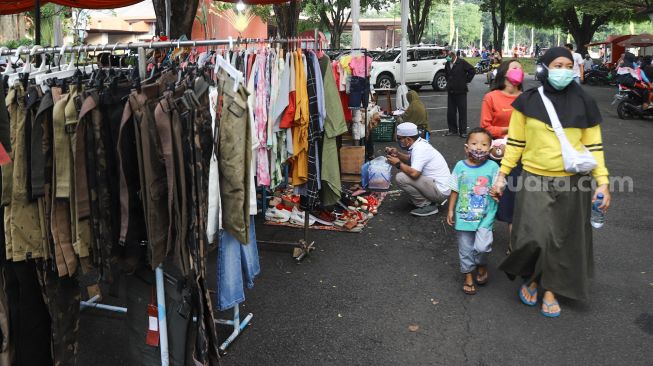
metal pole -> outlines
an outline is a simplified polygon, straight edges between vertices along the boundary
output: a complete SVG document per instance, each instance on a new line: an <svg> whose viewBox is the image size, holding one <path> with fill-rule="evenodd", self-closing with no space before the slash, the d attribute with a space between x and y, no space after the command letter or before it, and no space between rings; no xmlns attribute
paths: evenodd
<svg viewBox="0 0 653 366"><path fill-rule="evenodd" d="M171 35L170 31L171 19L171 0L165 0L166 23L166 36L170 37Z"/></svg>
<svg viewBox="0 0 653 366"><path fill-rule="evenodd" d="M97 50L134 50L140 48L147 49L170 48L182 48L234 44L257 43L265 42L266 43L287 43L296 41L284 39L270 39L248 38L247 39L233 40L216 39L191 41L174 41L152 42L136 42L112 44L84 45L65 48L65 53L76 53L92 51L97 47ZM34 52L29 48L22 49L18 54L27 54L56 53L61 52L61 47L41 47L34 50ZM17 50L3 49L0 53L0 55L15 55ZM313 39L302 39L311 43Z"/></svg>
<svg viewBox="0 0 653 366"><path fill-rule="evenodd" d="M157 296L157 304L159 328L160 342L161 366L169 366L168 336L167 330L166 309L165 299L164 276L162 266L160 265L155 269Z"/></svg>
<svg viewBox="0 0 653 366"><path fill-rule="evenodd" d="M41 43L41 9L40 11L41 4L41 0L35 0L34 4L35 8L34 10L35 24L35 35L34 40L36 45L42 44Z"/></svg>

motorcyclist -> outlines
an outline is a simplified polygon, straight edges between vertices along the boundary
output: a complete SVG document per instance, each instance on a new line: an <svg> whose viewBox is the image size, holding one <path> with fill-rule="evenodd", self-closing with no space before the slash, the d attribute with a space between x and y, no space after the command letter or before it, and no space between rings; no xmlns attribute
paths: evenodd
<svg viewBox="0 0 653 366"><path fill-rule="evenodd" d="M621 85L636 90L643 98L642 109L648 109L652 107L650 103L653 96L651 93L651 84L646 74L637 62L635 55L627 51L623 56L623 60L619 65L617 72L617 82Z"/></svg>
<svg viewBox="0 0 653 366"><path fill-rule="evenodd" d="M485 84L487 84L491 86L492 81L494 78L495 72L501 64L502 60L500 55L497 51L493 56L490 65L490 69L486 74L486 76L487 80Z"/></svg>

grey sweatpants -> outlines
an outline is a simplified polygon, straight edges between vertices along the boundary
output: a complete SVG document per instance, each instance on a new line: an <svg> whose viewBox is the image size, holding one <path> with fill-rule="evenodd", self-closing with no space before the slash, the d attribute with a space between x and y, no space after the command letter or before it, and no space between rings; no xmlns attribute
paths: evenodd
<svg viewBox="0 0 653 366"><path fill-rule="evenodd" d="M403 172L399 172L396 176L396 182L399 188L409 194L411 202L417 207L423 207L433 203L440 204L445 201L448 197L439 191L433 178L422 176L416 179L413 179Z"/></svg>

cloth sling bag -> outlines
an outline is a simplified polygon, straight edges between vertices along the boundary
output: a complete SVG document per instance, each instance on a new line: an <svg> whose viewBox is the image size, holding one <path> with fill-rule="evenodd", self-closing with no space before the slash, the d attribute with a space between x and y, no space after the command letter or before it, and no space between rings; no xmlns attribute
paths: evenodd
<svg viewBox="0 0 653 366"><path fill-rule="evenodd" d="M560 143L565 171L576 174L587 174L597 166L597 162L589 150L584 145L582 153L572 146L563 130L556 111L551 101L544 93L543 87L541 85L538 90L548 114L551 124Z"/></svg>

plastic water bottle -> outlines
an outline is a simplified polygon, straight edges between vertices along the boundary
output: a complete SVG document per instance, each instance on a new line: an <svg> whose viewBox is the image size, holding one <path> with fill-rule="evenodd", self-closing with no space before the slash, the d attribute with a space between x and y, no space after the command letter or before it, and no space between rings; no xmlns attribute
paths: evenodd
<svg viewBox="0 0 653 366"><path fill-rule="evenodd" d="M605 213L599 209L603 202L603 198L604 198L603 194L599 193L596 200L592 205L591 218L591 225L595 228L602 228L605 222Z"/></svg>

